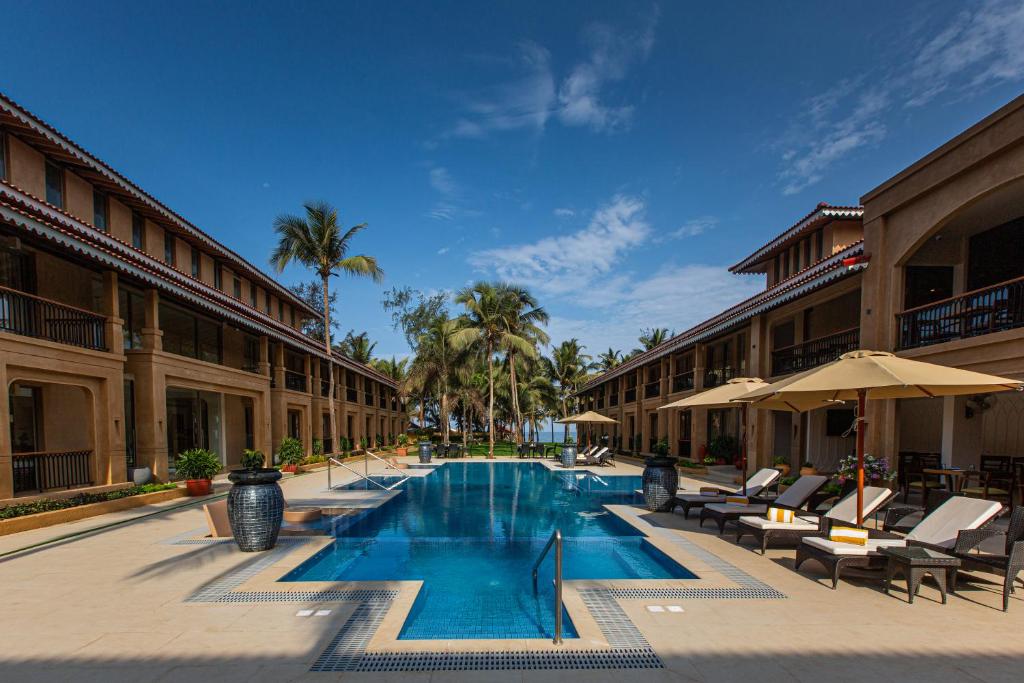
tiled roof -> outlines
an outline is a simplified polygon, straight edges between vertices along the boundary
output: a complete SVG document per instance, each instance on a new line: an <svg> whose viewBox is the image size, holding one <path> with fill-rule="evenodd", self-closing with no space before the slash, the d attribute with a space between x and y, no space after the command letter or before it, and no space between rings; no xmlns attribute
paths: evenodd
<svg viewBox="0 0 1024 683"><path fill-rule="evenodd" d="M123 192L162 216L179 230L203 244L228 261L240 271L294 306L317 318L322 317L322 312L310 306L287 288L230 249L213 238L143 190L97 157L90 153L53 127L0 92L0 112L15 120L22 126L28 128L75 159L79 163L110 181Z"/></svg>
<svg viewBox="0 0 1024 683"><path fill-rule="evenodd" d="M805 233L815 228L823 222L839 219L860 219L863 215L863 206L833 206L823 202L817 205L813 210L781 234L729 269L731 272L738 273L743 272L772 255L776 250L799 238Z"/></svg>
<svg viewBox="0 0 1024 683"><path fill-rule="evenodd" d="M230 296L185 274L106 233L94 229L66 213L0 180L0 219L7 224L28 231L95 261L103 262L123 273L130 274L239 324L259 331L276 340L290 343L321 358L328 358L320 345L300 332ZM343 357L336 362L396 388L394 381L372 368Z"/></svg>
<svg viewBox="0 0 1024 683"><path fill-rule="evenodd" d="M577 393L582 392L681 349L721 334L754 316L777 307L832 282L846 277L866 267L866 262L849 267L843 265L843 260L863 253L863 241L859 241L841 251L797 273L788 279L767 290L759 293L715 316L677 335L657 346L588 381Z"/></svg>

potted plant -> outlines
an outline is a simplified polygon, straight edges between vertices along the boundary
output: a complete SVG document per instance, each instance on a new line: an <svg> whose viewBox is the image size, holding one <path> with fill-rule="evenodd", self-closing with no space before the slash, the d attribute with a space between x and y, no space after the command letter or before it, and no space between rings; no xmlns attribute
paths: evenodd
<svg viewBox="0 0 1024 683"><path fill-rule="evenodd" d="M319 439L315 438L312 441L311 455L315 456L319 456L323 454L323 441Z"/></svg>
<svg viewBox="0 0 1024 683"><path fill-rule="evenodd" d="M780 494L783 492L796 481L797 477L787 476L785 477L781 477L779 481L779 485L778 489Z"/></svg>
<svg viewBox="0 0 1024 683"><path fill-rule="evenodd" d="M366 437L365 436L360 438L359 445L360 445L360 449L365 452L368 446L368 441Z"/></svg>
<svg viewBox="0 0 1024 683"><path fill-rule="evenodd" d="M276 543L284 512L284 498L278 482L282 475L277 469L263 467L265 457L261 451L246 449L241 460L242 468L230 471L228 478L233 485L228 495L227 506L228 517L234 539L240 550L244 552L256 552L272 549Z"/></svg>
<svg viewBox="0 0 1024 683"><path fill-rule="evenodd" d="M735 457L738 451L738 444L736 439L729 435L718 435L711 439L708 444L708 454L715 458L715 463L719 465L724 465Z"/></svg>
<svg viewBox="0 0 1024 683"><path fill-rule="evenodd" d="M864 477L866 485L883 485L891 481L895 476L895 472L891 471L887 460L866 454L864 460ZM855 455L845 457L841 460L836 474L840 485L848 479L855 479L857 475L857 460Z"/></svg>
<svg viewBox="0 0 1024 683"><path fill-rule="evenodd" d="M301 441L291 437L284 437L279 447L277 458L281 465L281 471L293 473L297 471L297 466L301 463L305 455Z"/></svg>
<svg viewBox="0 0 1024 683"><path fill-rule="evenodd" d="M817 470L813 463L809 461L804 461L801 465L799 473L802 476L810 476L819 474Z"/></svg>
<svg viewBox="0 0 1024 683"><path fill-rule="evenodd" d="M677 458L669 456L669 447L667 439L663 439L655 444L653 456L646 459L642 477L642 488L646 506L650 511L670 512L675 505L675 496L678 486L678 473L675 466Z"/></svg>
<svg viewBox="0 0 1024 683"><path fill-rule="evenodd" d="M408 453L407 447L408 442L408 438L406 434L400 434L397 439L398 447L396 450L398 456L406 456Z"/></svg>
<svg viewBox="0 0 1024 683"><path fill-rule="evenodd" d="M776 456L773 460L773 467L779 471L781 477L787 477L791 471L791 467L788 461L788 458L784 456Z"/></svg>
<svg viewBox="0 0 1024 683"><path fill-rule="evenodd" d="M198 496L209 495L212 491L212 477L221 471L222 465L218 456L210 451L205 449L197 448L184 451L178 455L175 461L175 469L178 476L185 480L187 490L190 496Z"/></svg>

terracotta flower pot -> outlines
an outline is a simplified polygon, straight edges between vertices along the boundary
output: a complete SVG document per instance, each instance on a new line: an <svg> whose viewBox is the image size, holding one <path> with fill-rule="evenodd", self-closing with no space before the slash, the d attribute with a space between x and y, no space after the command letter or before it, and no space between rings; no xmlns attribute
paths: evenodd
<svg viewBox="0 0 1024 683"><path fill-rule="evenodd" d="M780 472L780 476L784 477L788 476L791 471L791 466L788 464L778 464L773 467Z"/></svg>
<svg viewBox="0 0 1024 683"><path fill-rule="evenodd" d="M185 482L188 495L195 497L209 495L212 491L212 479L190 479Z"/></svg>
<svg viewBox="0 0 1024 683"><path fill-rule="evenodd" d="M297 465L284 465L281 469L282 472L295 473L297 470Z"/></svg>
<svg viewBox="0 0 1024 683"><path fill-rule="evenodd" d="M810 476L817 475L817 471L816 467L810 466L812 467L801 467L800 472L800 476Z"/></svg>
<svg viewBox="0 0 1024 683"><path fill-rule="evenodd" d="M396 449L396 452L398 456L406 456L407 454L407 448L401 447L400 447Z"/></svg>

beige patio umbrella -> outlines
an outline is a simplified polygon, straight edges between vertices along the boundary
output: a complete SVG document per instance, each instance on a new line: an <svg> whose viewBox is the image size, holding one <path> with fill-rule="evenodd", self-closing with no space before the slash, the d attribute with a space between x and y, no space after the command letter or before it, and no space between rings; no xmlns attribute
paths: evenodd
<svg viewBox="0 0 1024 683"><path fill-rule="evenodd" d="M586 412L566 417L556 421L563 424L618 424L617 420L600 414L593 411L586 411ZM590 447L590 435L588 430L588 441L587 446Z"/></svg>
<svg viewBox="0 0 1024 683"><path fill-rule="evenodd" d="M739 408L741 416L741 466L743 474L743 494L746 495L747 445L747 438L746 429L748 414L748 404L735 402L753 392L768 387L770 384L759 378L734 378L724 384L707 391L701 392L658 408L662 410L673 408L692 408L696 407L713 408Z"/></svg>
<svg viewBox="0 0 1024 683"><path fill-rule="evenodd" d="M866 399L889 399L965 395L1020 389L1024 385L1021 381L898 357L888 352L865 350L858 350L844 354L837 360L753 391L740 399L757 408L805 411L828 406L838 401L856 400L858 525L863 523L864 452L864 420Z"/></svg>

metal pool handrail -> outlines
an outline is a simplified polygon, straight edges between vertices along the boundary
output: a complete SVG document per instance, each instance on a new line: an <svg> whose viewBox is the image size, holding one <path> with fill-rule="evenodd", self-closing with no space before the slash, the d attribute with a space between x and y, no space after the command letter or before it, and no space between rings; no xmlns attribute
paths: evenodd
<svg viewBox="0 0 1024 683"><path fill-rule="evenodd" d="M562 597L562 536L560 530L556 529L550 537L535 563L532 570L532 575L534 592L537 592L538 571L541 564L553 544L555 548L555 570L554 585L555 589L554 606L555 622L553 644L562 644L562 612L563 608Z"/></svg>
<svg viewBox="0 0 1024 683"><path fill-rule="evenodd" d="M399 481L389 486L385 486L369 477L368 475L363 474L339 461L332 457L328 457L328 490L333 489L331 474L331 465L333 464L341 467L380 488L385 491L390 491L403 483L410 478L406 477Z"/></svg>

